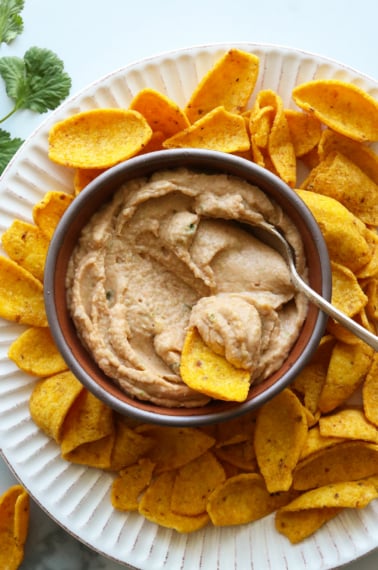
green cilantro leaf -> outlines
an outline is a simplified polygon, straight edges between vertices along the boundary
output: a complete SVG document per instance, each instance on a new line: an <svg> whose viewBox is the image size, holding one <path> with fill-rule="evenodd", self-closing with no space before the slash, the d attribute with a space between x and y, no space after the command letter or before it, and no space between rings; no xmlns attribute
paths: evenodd
<svg viewBox="0 0 378 570"><path fill-rule="evenodd" d="M24 7L24 0L0 0L0 43L11 43L16 37L16 36L22 32L24 27L23 20L20 14Z"/></svg>
<svg viewBox="0 0 378 570"><path fill-rule="evenodd" d="M10 135L6 130L0 129L0 175L5 168L12 157L24 141L20 138L16 138L12 139Z"/></svg>
<svg viewBox="0 0 378 570"><path fill-rule="evenodd" d="M54 52L44 48L32 47L25 54L23 59L16 57L6 57L0 58L0 73L5 83L7 95L14 101L15 105L11 112L0 120L2 122L19 109L28 109L40 113L55 109L68 95L71 87L71 80L69 76L64 70L64 64Z"/></svg>

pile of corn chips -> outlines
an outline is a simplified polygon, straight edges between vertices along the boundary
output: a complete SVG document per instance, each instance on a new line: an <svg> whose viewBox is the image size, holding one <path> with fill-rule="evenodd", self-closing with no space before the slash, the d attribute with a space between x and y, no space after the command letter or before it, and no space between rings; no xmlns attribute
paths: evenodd
<svg viewBox="0 0 378 570"><path fill-rule="evenodd" d="M36 424L60 446L64 460L115 472L110 501L116 509L137 511L149 520L187 534L210 523L216 526L243 525L275 512L275 527L293 543L303 540L344 509L362 508L378 496L378 353L331 320L313 359L289 387L257 411L221 424L197 428L176 428L139 424L119 416L88 392L67 368L50 335L44 309L42 279L47 248L56 225L73 196L51 190L33 210L33 225L16 220L2 236L2 243L8 257L0 257L0 317L29 326L9 349L9 356L22 371L37 378L30 400L30 413ZM49 136L49 156L54 162L75 169L73 195L79 192L103 170L129 157L159 149L185 147L205 148L237 154L274 172L296 192L313 212L326 241L332 264L333 304L374 333L378 315L378 157L369 143L378 141L378 102L354 85L336 80L317 80L295 87L292 97L299 110L286 109L279 95L269 89L254 93L260 64L257 56L232 48L209 70L183 109L163 94L147 87L135 96L128 109L98 109L77 114L54 125ZM191 342L185 357L188 370L199 344ZM297 175L299 163L307 168L309 174L300 182ZM200 353L212 369L211 350ZM242 390L244 378L237 378Z"/></svg>

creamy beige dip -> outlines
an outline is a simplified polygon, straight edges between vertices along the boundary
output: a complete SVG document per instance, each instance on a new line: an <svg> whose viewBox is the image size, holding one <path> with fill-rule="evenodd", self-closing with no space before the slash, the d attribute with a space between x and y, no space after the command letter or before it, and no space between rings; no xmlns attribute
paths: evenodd
<svg viewBox="0 0 378 570"><path fill-rule="evenodd" d="M180 356L187 328L195 326L206 343L216 352L224 355L231 363L250 371L251 382L260 382L280 367L297 337L307 312L307 300L292 287L288 268L280 255L237 225L234 220L267 221L280 227L296 251L299 262L299 271L305 275L306 269L301 240L295 227L278 206L256 187L236 177L180 169L156 172L151 178L141 178L124 184L109 203L93 216L85 228L70 260L66 283L69 307L76 327L84 344L92 354L100 368L132 397L171 407L192 407L206 404L209 398L188 388L179 375Z"/></svg>

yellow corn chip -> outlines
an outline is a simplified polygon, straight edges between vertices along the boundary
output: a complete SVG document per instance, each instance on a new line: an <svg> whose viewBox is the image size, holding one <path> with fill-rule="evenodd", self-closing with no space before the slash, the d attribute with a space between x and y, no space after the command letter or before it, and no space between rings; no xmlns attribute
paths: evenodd
<svg viewBox="0 0 378 570"><path fill-rule="evenodd" d="M370 367L367 374L362 390L363 406L364 412L368 420L378 427L378 353L375 353Z"/></svg>
<svg viewBox="0 0 378 570"><path fill-rule="evenodd" d="M65 457L76 448L88 443L97 441L110 435L114 434L113 414L112 410L90 392L84 389L71 406L66 418L63 429L61 443L62 455Z"/></svg>
<svg viewBox="0 0 378 570"><path fill-rule="evenodd" d="M217 107L211 111L186 129L165 140L163 144L164 148L202 148L229 153L233 153L241 151L247 151L250 147L250 142L245 122L242 116L229 112L223 107Z"/></svg>
<svg viewBox="0 0 378 570"><path fill-rule="evenodd" d="M29 524L29 497L23 486L15 484L4 492L0 498L0 567L6 569L13 570L17 570L21 564L24 556L24 546L27 536Z"/></svg>
<svg viewBox="0 0 378 570"><path fill-rule="evenodd" d="M150 459L156 464L155 473L157 474L170 470L176 469L188 463L201 455L212 447L215 442L214 438L208 435L199 429L187 427L177 428L172 428L167 426L147 425L142 425L136 428L137 432L154 440L154 444L147 454Z"/></svg>
<svg viewBox="0 0 378 570"><path fill-rule="evenodd" d="M147 121L151 128L155 132L161 132L165 138L171 137L178 132L183 130L189 127L190 123L184 111L173 101L162 93L150 88L146 88L139 91L132 101L129 108L140 113Z"/></svg>
<svg viewBox="0 0 378 570"><path fill-rule="evenodd" d="M44 431L48 436L53 438L56 442L60 443L62 439L62 432L65 419L71 407L79 396L84 390L83 386L69 370L40 381L36 383L29 400L29 407L31 416L36 425Z"/></svg>
<svg viewBox="0 0 378 570"><path fill-rule="evenodd" d="M73 200L73 196L64 192L52 191L46 193L42 200L35 205L32 212L34 222L49 239L51 239L56 227L65 211Z"/></svg>
<svg viewBox="0 0 378 570"><path fill-rule="evenodd" d="M180 373L183 380L190 388L214 398L229 401L244 401L248 395L250 384L250 373L245 370L237 368L228 362L223 356L216 354L205 344L196 328L191 328L187 334L182 351L181 360Z"/></svg>
<svg viewBox="0 0 378 570"><path fill-rule="evenodd" d="M111 456L114 443L114 433L103 437L94 441L90 441L82 444L69 451L62 452L62 458L70 462L91 467L108 470L111 464Z"/></svg>
<svg viewBox="0 0 378 570"><path fill-rule="evenodd" d="M47 326L47 319L45 311L43 292L43 287L40 281L34 277L31 273L23 268L14 261L3 256L0 256L0 317L12 321L22 324L43 327Z"/></svg>
<svg viewBox="0 0 378 570"><path fill-rule="evenodd" d="M357 142L334 131L328 128L323 130L318 147L319 156L321 160L325 159L328 155L337 152L344 155L356 165L376 184L378 184L378 154L371 148L363 143Z"/></svg>
<svg viewBox="0 0 378 570"><path fill-rule="evenodd" d="M174 471L169 471L161 474L153 480L143 495L139 503L139 513L147 519L164 527L171 528L181 533L190 533L206 526L209 520L207 513L194 516L181 515L173 512L171 508L171 495L174 482L176 476Z"/></svg>
<svg viewBox="0 0 378 570"><path fill-rule="evenodd" d="M243 473L231 477L221 484L210 494L207 505L207 511L210 517L212 523L216 526L227 526L243 524L259 520L291 500L294 495L288 492L271 494L267 491L264 480L260 474L254 473Z"/></svg>
<svg viewBox="0 0 378 570"><path fill-rule="evenodd" d="M294 544L299 542L312 534L326 522L336 515L342 508L363 508L378 496L378 494L373 484L367 481L336 483L311 490L294 499L293 501L279 509L275 518L275 525L277 530L289 538L290 542Z"/></svg>
<svg viewBox="0 0 378 570"><path fill-rule="evenodd" d="M75 171L73 183L74 187L74 191L75 195L79 194L85 187L102 173L106 170L104 169L100 169L94 168L88 169L80 168L76 168Z"/></svg>
<svg viewBox="0 0 378 570"><path fill-rule="evenodd" d="M49 241L45 234L36 226L20 220L15 220L11 225L4 233L1 238L3 247L8 256L42 282L43 280L45 261L49 244Z"/></svg>
<svg viewBox="0 0 378 570"><path fill-rule="evenodd" d="M261 142L266 139L266 135L262 136L267 129L270 121L270 128L267 137L266 151L273 166L273 171L290 186L294 187L296 182L296 159L295 152L282 100L278 94L271 90L267 89L259 92L252 110L249 125L251 137L255 136L255 141L257 145L261 147ZM266 106L269 111L266 117L265 122L261 122L262 117L261 112ZM255 112L257 115L258 125L254 125ZM265 159L265 166L269 169L269 162ZM256 141L256 132L260 142ZM273 113L269 110L273 108Z"/></svg>
<svg viewBox="0 0 378 570"><path fill-rule="evenodd" d="M140 495L146 489L150 483L152 478L154 467L154 463L146 458L141 458L138 462L127 467L121 471L119 476L113 482L111 492L111 500L113 507L120 510L133 511L138 511Z"/></svg>
<svg viewBox="0 0 378 570"><path fill-rule="evenodd" d="M362 89L351 83L333 79L318 79L296 86L292 93L295 103L302 109L314 115L323 123L337 132L357 141L378 141L378 102Z"/></svg>
<svg viewBox="0 0 378 570"><path fill-rule="evenodd" d="M369 262L356 273L357 279L361 280L365 280L365 285L367 279L374 277L378 277L378 234L376 230L367 228L365 229L364 236L369 246L372 254Z"/></svg>
<svg viewBox="0 0 378 570"><path fill-rule="evenodd" d="M253 431L248 440L241 442L218 447L213 451L219 460L247 472L257 472L258 470L253 438Z"/></svg>
<svg viewBox="0 0 378 570"><path fill-rule="evenodd" d="M289 129L291 139L294 149L296 157L301 157L308 154L315 148L316 148L320 140L322 132L321 124L319 120L311 114L291 109L285 109L285 115Z"/></svg>
<svg viewBox="0 0 378 570"><path fill-rule="evenodd" d="M208 497L212 491L226 479L224 469L211 452L209 450L189 463L178 469L176 475L173 486L171 500L171 507L173 512L180 514L191 516L199 515L206 512L206 506Z"/></svg>
<svg viewBox="0 0 378 570"><path fill-rule="evenodd" d="M334 483L348 481L354 481L378 474L378 445L362 441L342 441L340 443L326 447L318 452L312 454L298 463L293 475L293 488L299 490L306 490Z"/></svg>
<svg viewBox="0 0 378 570"><path fill-rule="evenodd" d="M191 123L196 121L210 111L217 107L222 106L230 112L239 113L244 110L255 86L257 80L259 68L259 59L256 55L237 49L230 49L226 54L217 60L216 64L212 67L202 79L193 92L187 104L185 111Z"/></svg>
<svg viewBox="0 0 378 570"><path fill-rule="evenodd" d="M369 422L361 409L347 408L330 415L324 416L319 419L319 427L321 435L327 437L336 437L346 439L369 441L374 443L378 443L378 428Z"/></svg>
<svg viewBox="0 0 378 570"><path fill-rule="evenodd" d="M308 429L306 415L299 400L291 390L285 389L260 408L257 417L255 436L255 448L257 461L268 491L272 493L289 490L292 483L292 473L297 463L306 438Z"/></svg>
<svg viewBox="0 0 378 570"><path fill-rule="evenodd" d="M325 382L327 372L333 346L335 341L331 335L327 335L322 338L318 348L310 362L302 370L296 377L291 385L292 390L299 395L306 409L313 415L318 411L318 402L322 388Z"/></svg>
<svg viewBox="0 0 378 570"><path fill-rule="evenodd" d="M67 166L79 168L95 168L100 169L112 166L137 154L147 144L151 137L152 131L145 118L138 112L130 110L108 108L110 109L95 109L81 112L55 124L49 132L49 158L56 163Z"/></svg>
<svg viewBox="0 0 378 570"><path fill-rule="evenodd" d="M348 268L334 262L331 262L332 274L332 304L348 316L353 317L366 306L368 300L353 272Z"/></svg>
<svg viewBox="0 0 378 570"><path fill-rule="evenodd" d="M350 159L338 152L331 153L315 167L310 173L308 177L303 183L301 187L308 190L334 198L342 204L351 212L361 220L367 224L378 225L378 185L371 179L355 164Z"/></svg>
<svg viewBox="0 0 378 570"><path fill-rule="evenodd" d="M339 341L335 345L333 349L326 377L319 400L319 408L324 413L330 412L346 401L355 391L365 378L371 365L374 350L362 341L355 344L347 344Z"/></svg>
<svg viewBox="0 0 378 570"><path fill-rule="evenodd" d="M151 449L154 443L153 438L139 434L124 422L121 418L116 421L115 440L112 452L111 463L111 469L115 471L119 471L124 468L134 464Z"/></svg>
<svg viewBox="0 0 378 570"><path fill-rule="evenodd" d="M301 460L324 449L340 443L342 440L341 438L329 436L324 436L320 434L319 424L312 426L308 431L308 433L303 446L301 452L299 460Z"/></svg>
<svg viewBox="0 0 378 570"><path fill-rule="evenodd" d="M47 377L67 369L67 365L57 348L53 339L49 328L33 327L24 331L11 345L8 352L8 356L20 369L29 374L41 377Z"/></svg>
<svg viewBox="0 0 378 570"><path fill-rule="evenodd" d="M331 260L347 267L355 273L370 261L372 256L371 249L365 238L365 225L336 199L307 190L295 190L299 197L304 201L311 211L319 225L328 248Z"/></svg>
<svg viewBox="0 0 378 570"><path fill-rule="evenodd" d="M217 441L216 446L217 448L250 441L253 437L256 423L256 412L252 411L243 414L232 419L215 424L215 432Z"/></svg>

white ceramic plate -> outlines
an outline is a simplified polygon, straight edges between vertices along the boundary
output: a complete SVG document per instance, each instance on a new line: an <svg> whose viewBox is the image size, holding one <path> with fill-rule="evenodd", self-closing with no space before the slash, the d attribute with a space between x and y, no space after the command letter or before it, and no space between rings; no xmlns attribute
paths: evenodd
<svg viewBox="0 0 378 570"><path fill-rule="evenodd" d="M16 475L43 509L70 533L94 549L115 560L143 570L178 570L248 568L305 568L311 570L323 570L340 566L378 547L378 500L361 511L345 511L310 538L295 547L275 531L273 515L253 524L232 528L215 528L210 526L194 534L184 535L156 526L136 514L124 514L113 510L109 498L112 474L67 463L60 458L59 448L37 428L30 418L28 403L34 380L19 371L7 357L8 346L22 332L19 326L0 320L0 439L4 456ZM47 159L47 134L53 123L73 113L91 108L128 105L134 95L142 88L148 86L167 94L179 104L184 105L196 84L213 63L231 46L252 51L260 57L260 74L255 93L261 88L272 88L282 96L286 106L291 106L291 91L296 84L316 78L336 78L354 82L378 99L378 83L339 63L304 52L275 46L244 43L205 46L186 49L146 59L110 74L91 85L58 108L25 143L6 170L1 180L0 195L0 234L8 227L15 217L30 221L32 206L50 189L71 191L72 175Z"/></svg>

